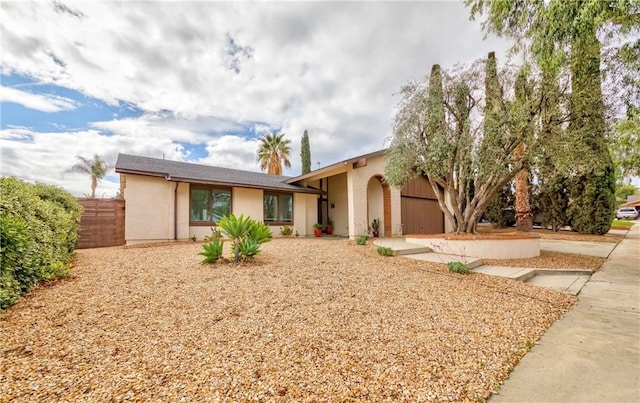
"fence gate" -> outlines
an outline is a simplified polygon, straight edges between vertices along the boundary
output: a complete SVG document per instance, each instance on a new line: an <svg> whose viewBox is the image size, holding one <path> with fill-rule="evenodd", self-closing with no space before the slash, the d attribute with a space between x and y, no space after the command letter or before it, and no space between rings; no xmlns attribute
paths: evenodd
<svg viewBox="0 0 640 403"><path fill-rule="evenodd" d="M125 245L125 201L116 199L86 199L82 198L77 200L84 209L81 219L79 237L77 245L77 249Z"/></svg>

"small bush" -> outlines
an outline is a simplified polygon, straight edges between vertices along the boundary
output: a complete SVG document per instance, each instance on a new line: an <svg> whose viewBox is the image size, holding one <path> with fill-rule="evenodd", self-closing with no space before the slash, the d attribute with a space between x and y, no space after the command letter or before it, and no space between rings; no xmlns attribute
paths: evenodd
<svg viewBox="0 0 640 403"><path fill-rule="evenodd" d="M470 270L467 264L463 262L459 261L455 261L453 262L449 262L446 264L449 271L454 273L467 274Z"/></svg>
<svg viewBox="0 0 640 403"><path fill-rule="evenodd" d="M368 239L368 236L366 235L360 235L356 240L357 245L365 245Z"/></svg>
<svg viewBox="0 0 640 403"><path fill-rule="evenodd" d="M293 227L287 226L285 226L280 228L280 235L283 236L291 236L293 233Z"/></svg>
<svg viewBox="0 0 640 403"><path fill-rule="evenodd" d="M222 235L220 229L217 227L211 227L212 233L210 236L205 236L204 239L205 242L209 242L213 240L214 239L222 239Z"/></svg>
<svg viewBox="0 0 640 403"><path fill-rule="evenodd" d="M382 256L393 256L394 252L394 251L391 247L387 247L381 246L377 248L377 253Z"/></svg>
<svg viewBox="0 0 640 403"><path fill-rule="evenodd" d="M206 257L202 260L201 264L207 264L216 262L222 255L224 242L219 238L214 238L208 243L203 245L203 252L198 254Z"/></svg>
<svg viewBox="0 0 640 403"><path fill-rule="evenodd" d="M17 301L20 295L28 291L38 282L67 277L70 271L70 264L78 237L79 224L82 208L74 197L66 191L54 186L42 184L30 184L12 177L0 179L0 309L4 309Z"/></svg>

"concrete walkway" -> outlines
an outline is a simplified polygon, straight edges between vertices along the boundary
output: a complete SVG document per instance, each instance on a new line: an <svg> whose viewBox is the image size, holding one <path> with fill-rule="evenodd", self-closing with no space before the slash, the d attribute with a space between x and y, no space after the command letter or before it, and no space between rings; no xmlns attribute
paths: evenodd
<svg viewBox="0 0 640 403"><path fill-rule="evenodd" d="M635 225L611 253L601 269L593 274L580 293L578 302L567 314L553 324L539 342L521 361L495 395L491 397L490 402L640 402L640 225Z"/></svg>
<svg viewBox="0 0 640 403"><path fill-rule="evenodd" d="M579 270L551 270L515 267L484 265L481 258L466 257L466 262L472 271L495 276L508 278L518 281L522 281L534 285L553 289L577 295L590 278L592 271L588 269ZM406 242L404 238L378 238L373 240L375 245L391 247L397 255L402 255L411 259L441 263L460 260L458 256L434 253L430 248ZM540 239L540 250L545 250L594 256L607 257L616 246L616 243L605 243Z"/></svg>

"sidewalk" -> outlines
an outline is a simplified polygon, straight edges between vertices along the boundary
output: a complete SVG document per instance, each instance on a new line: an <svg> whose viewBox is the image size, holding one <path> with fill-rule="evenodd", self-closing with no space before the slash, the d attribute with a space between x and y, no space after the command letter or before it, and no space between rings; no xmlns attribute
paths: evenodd
<svg viewBox="0 0 640 403"><path fill-rule="evenodd" d="M495 395L490 398L490 403L501 402L640 402L640 224L636 224L612 252L600 270L593 274L580 293L578 302L567 314L553 324L539 342L521 361Z"/></svg>

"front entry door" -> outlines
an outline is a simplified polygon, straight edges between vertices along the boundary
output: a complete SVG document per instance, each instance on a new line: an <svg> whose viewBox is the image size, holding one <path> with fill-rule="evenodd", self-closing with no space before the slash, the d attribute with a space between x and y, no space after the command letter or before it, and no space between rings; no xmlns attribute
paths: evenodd
<svg viewBox="0 0 640 403"><path fill-rule="evenodd" d="M328 222L328 199L322 197L318 199L318 222L322 224L323 228L326 228L326 226Z"/></svg>

